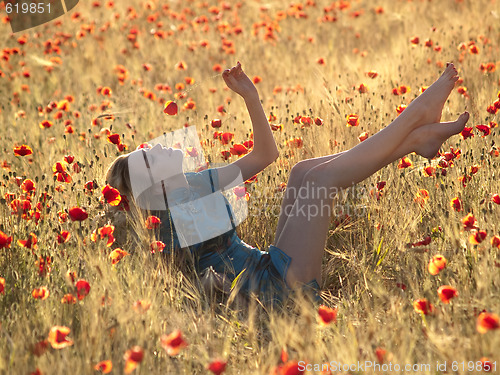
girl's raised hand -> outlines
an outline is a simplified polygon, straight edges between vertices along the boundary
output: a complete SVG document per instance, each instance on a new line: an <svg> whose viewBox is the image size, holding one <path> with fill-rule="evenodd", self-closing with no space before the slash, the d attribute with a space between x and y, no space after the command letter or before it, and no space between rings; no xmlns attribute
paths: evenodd
<svg viewBox="0 0 500 375"><path fill-rule="evenodd" d="M227 86L233 91L245 98L252 95L258 95L256 87L246 74L242 70L240 62L238 62L236 66L235 66L230 69L226 69L222 74L222 76Z"/></svg>

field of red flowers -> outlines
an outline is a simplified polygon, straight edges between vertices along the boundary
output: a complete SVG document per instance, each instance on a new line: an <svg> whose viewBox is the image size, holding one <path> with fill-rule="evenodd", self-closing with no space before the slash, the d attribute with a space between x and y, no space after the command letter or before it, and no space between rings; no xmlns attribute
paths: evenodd
<svg viewBox="0 0 500 375"><path fill-rule="evenodd" d="M5 374L320 374L475 374L500 372L500 201L498 127L500 108L500 3L496 0L381 0L227 1L208 0L132 1L82 0L72 11L50 23L12 34L4 3L0 3L0 149L0 373ZM346 194L336 203L338 208L355 207L355 211L338 210L332 220L325 250L321 306L299 296L282 311L267 311L254 301L247 307L202 290L195 275L187 275L157 252L164 244L146 240L143 247L116 246L113 226L94 219L109 205L126 208L125 198L104 183L104 172L113 159L164 133L194 124L199 134L202 150L189 150L189 155L201 152L214 163L230 163L253 148L251 123L242 99L227 89L220 73L239 62L256 85L281 154L277 161L233 194L248 201L249 217L237 230L243 241L263 249L273 241L279 206L291 167L300 160L339 152L359 144L386 125L439 76L447 61L453 61L461 76L444 109L443 121L453 120L465 107L472 115L464 131L447 142L437 157L429 161L412 154L375 174L357 187L362 194Z"/></svg>

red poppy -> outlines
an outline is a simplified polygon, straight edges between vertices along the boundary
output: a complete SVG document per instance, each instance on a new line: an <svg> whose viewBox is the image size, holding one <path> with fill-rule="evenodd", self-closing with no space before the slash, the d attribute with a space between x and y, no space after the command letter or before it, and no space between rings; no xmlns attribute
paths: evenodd
<svg viewBox="0 0 500 375"><path fill-rule="evenodd" d="M384 363L387 352L385 349L378 347L377 347L375 351L376 356L379 363Z"/></svg>
<svg viewBox="0 0 500 375"><path fill-rule="evenodd" d="M463 137L464 140L468 138L474 137L474 133L472 132L473 128L471 127L464 127L463 131L459 134Z"/></svg>
<svg viewBox="0 0 500 375"><path fill-rule="evenodd" d="M231 155L230 151L224 150L225 151L221 151L221 154L224 160L228 160L231 156Z"/></svg>
<svg viewBox="0 0 500 375"><path fill-rule="evenodd" d="M42 300L47 299L50 294L50 293L47 287L45 286L41 286L43 287L33 289L32 294L32 296L33 298Z"/></svg>
<svg viewBox="0 0 500 375"><path fill-rule="evenodd" d="M178 107L176 103L172 101L167 101L164 106L164 113L172 116L175 115L177 115L178 111Z"/></svg>
<svg viewBox="0 0 500 375"><path fill-rule="evenodd" d="M244 142L243 141L243 146L244 146L248 149L250 150L253 146L254 144L253 140L248 140Z"/></svg>
<svg viewBox="0 0 500 375"><path fill-rule="evenodd" d="M56 162L53 166L52 169L54 173L63 173L67 171L67 163L64 161L58 161L60 162Z"/></svg>
<svg viewBox="0 0 500 375"><path fill-rule="evenodd" d="M234 137L234 133L226 132L222 133L221 133L219 138L222 144L226 145L230 143Z"/></svg>
<svg viewBox="0 0 500 375"><path fill-rule="evenodd" d="M183 107L186 109L191 110L197 109L196 108L196 104L193 100L192 98L188 98L186 102Z"/></svg>
<svg viewBox="0 0 500 375"><path fill-rule="evenodd" d="M316 61L317 63L321 65L325 65L326 63L325 59L321 57L322 58L318 58Z"/></svg>
<svg viewBox="0 0 500 375"><path fill-rule="evenodd" d="M483 312L478 316L476 324L476 328L479 333L484 334L489 331L491 330L495 330L500 328L500 320L498 315L493 313Z"/></svg>
<svg viewBox="0 0 500 375"><path fill-rule="evenodd" d="M71 332L70 328L63 326L55 326L51 328L51 329L48 335L48 341L54 349L61 349L73 345L73 341L67 338L67 335Z"/></svg>
<svg viewBox="0 0 500 375"><path fill-rule="evenodd" d="M374 71L375 70L371 70L365 73L368 77L373 79L377 77L378 76L378 72Z"/></svg>
<svg viewBox="0 0 500 375"><path fill-rule="evenodd" d="M66 172L61 172L63 173L58 173L56 174L57 178L56 180L59 182L71 183L72 182L72 178L70 174Z"/></svg>
<svg viewBox="0 0 500 375"><path fill-rule="evenodd" d="M92 193L92 192L95 187L94 188L94 183L93 181L89 181L85 183L84 187L86 191L86 193Z"/></svg>
<svg viewBox="0 0 500 375"><path fill-rule="evenodd" d="M213 373L213 374L218 375L222 374L225 370L228 362L220 359L216 359L211 362L211 363L207 365L207 369Z"/></svg>
<svg viewBox="0 0 500 375"><path fill-rule="evenodd" d="M111 205L112 206L117 206L119 205L121 201L121 197L120 193L117 189L112 187L108 184L102 188L102 192L103 196L107 203Z"/></svg>
<svg viewBox="0 0 500 375"><path fill-rule="evenodd" d="M396 108L396 110L398 114L398 115L402 113L407 107L407 105L402 104L400 105Z"/></svg>
<svg viewBox="0 0 500 375"><path fill-rule="evenodd" d="M80 173L81 171L81 166L79 162L75 162L77 163L74 163L72 168L75 173Z"/></svg>
<svg viewBox="0 0 500 375"><path fill-rule="evenodd" d="M438 288L437 292L439 297L443 303L447 304L451 301L450 300L459 295L455 288L448 285L444 285Z"/></svg>
<svg viewBox="0 0 500 375"><path fill-rule="evenodd" d="M386 181L379 181L381 182L377 182L376 187L377 185L377 188L379 191L383 189L385 187L386 183Z"/></svg>
<svg viewBox="0 0 500 375"><path fill-rule="evenodd" d="M167 335L163 335L161 338L161 345L166 351L168 355L173 356L177 355L180 351L188 345L184 339L180 330L178 329Z"/></svg>
<svg viewBox="0 0 500 375"><path fill-rule="evenodd" d="M398 165L398 169L402 169L406 168L414 166L413 165L413 164L409 158L405 156L399 161Z"/></svg>
<svg viewBox="0 0 500 375"><path fill-rule="evenodd" d="M68 215L69 214L62 210L61 210L57 212L58 216L58 219L59 223L63 223L67 221Z"/></svg>
<svg viewBox="0 0 500 375"><path fill-rule="evenodd" d="M31 148L29 146L25 145L22 145L18 147L14 147L14 154L17 156L22 156L31 155L33 152Z"/></svg>
<svg viewBox="0 0 500 375"><path fill-rule="evenodd" d="M47 276L50 274L51 270L51 258L48 256L44 257L40 256L38 260L35 263L36 266L38 270L38 275L42 277Z"/></svg>
<svg viewBox="0 0 500 375"><path fill-rule="evenodd" d="M121 201L118 207L120 211L129 211L130 209L129 203L128 199L126 195L121 195Z"/></svg>
<svg viewBox="0 0 500 375"><path fill-rule="evenodd" d="M51 121L47 120L42 120L44 121L40 122L39 127L43 129L44 128L49 128L53 126L53 123Z"/></svg>
<svg viewBox="0 0 500 375"><path fill-rule="evenodd" d="M88 214L83 208L79 207L74 207L69 210L69 215L72 221L82 221L87 219L88 218Z"/></svg>
<svg viewBox="0 0 500 375"><path fill-rule="evenodd" d="M431 166L426 166L428 167L423 168L424 173L426 177L430 177L434 175L435 169L435 168Z"/></svg>
<svg viewBox="0 0 500 375"><path fill-rule="evenodd" d="M362 83L362 84L359 85L358 89L359 93L367 93L369 90L367 86Z"/></svg>
<svg viewBox="0 0 500 375"><path fill-rule="evenodd" d="M318 308L319 319L320 325L327 325L331 323L331 322L336 323L338 309L336 308L332 308L322 305Z"/></svg>
<svg viewBox="0 0 500 375"><path fill-rule="evenodd" d="M144 355L143 349L139 346L135 346L125 352L124 357L125 362L126 360L124 371L125 374L128 374L135 370L135 369L141 361L142 362Z"/></svg>
<svg viewBox="0 0 500 375"><path fill-rule="evenodd" d="M322 126L324 124L324 120L318 117L317 116L314 120L315 125L320 126Z"/></svg>
<svg viewBox="0 0 500 375"><path fill-rule="evenodd" d="M484 230L479 230L473 229L475 230L472 230L470 235L469 236L469 242L474 245L480 244L487 236L487 232Z"/></svg>
<svg viewBox="0 0 500 375"><path fill-rule="evenodd" d="M478 229L477 225L477 221L472 213L468 213L467 216L461 219L462 225L463 223L464 230L468 231L474 229Z"/></svg>
<svg viewBox="0 0 500 375"><path fill-rule="evenodd" d="M30 233L30 237L26 240L18 240L18 245L25 248L36 250L37 248L37 238L36 234L32 233Z"/></svg>
<svg viewBox="0 0 500 375"><path fill-rule="evenodd" d="M104 374L107 374L111 372L112 370L112 361L110 360L105 360L98 363L94 366L94 370L99 371Z"/></svg>
<svg viewBox="0 0 500 375"><path fill-rule="evenodd" d="M70 294L65 294L61 300L61 303L64 304L75 304L76 302L76 297L74 295Z"/></svg>
<svg viewBox="0 0 500 375"><path fill-rule="evenodd" d="M247 154L248 152L248 150L244 145L240 144L235 144L234 146L230 148L230 153L233 155L241 156Z"/></svg>
<svg viewBox="0 0 500 375"><path fill-rule="evenodd" d="M500 205L500 195L498 194L494 194L491 199L492 201L493 202L499 205Z"/></svg>
<svg viewBox="0 0 500 375"><path fill-rule="evenodd" d="M222 123L220 119L213 119L211 122L212 129L213 128L220 128Z"/></svg>
<svg viewBox="0 0 500 375"><path fill-rule="evenodd" d="M447 266L447 261L445 257L441 255L438 254L433 257L429 262L428 266L428 270L431 275L436 275Z"/></svg>
<svg viewBox="0 0 500 375"><path fill-rule="evenodd" d="M358 137L358 139L361 143L362 142L368 138L369 136L369 132L365 132L361 133Z"/></svg>
<svg viewBox="0 0 500 375"><path fill-rule="evenodd" d="M359 116L356 114L351 114L347 116L347 126L358 126L359 124Z"/></svg>
<svg viewBox="0 0 500 375"><path fill-rule="evenodd" d="M479 48L475 45L471 45L469 48L469 53L472 54L479 54Z"/></svg>
<svg viewBox="0 0 500 375"><path fill-rule="evenodd" d="M392 89L392 93L395 95L402 95L407 93L410 92L410 87L403 85L400 86Z"/></svg>
<svg viewBox="0 0 500 375"><path fill-rule="evenodd" d="M496 247L500 249L500 236L495 235L495 236L492 237L490 241L491 245L491 246Z"/></svg>
<svg viewBox="0 0 500 375"><path fill-rule="evenodd" d="M420 41L418 36L415 36L410 39L410 43L414 45L418 45Z"/></svg>
<svg viewBox="0 0 500 375"><path fill-rule="evenodd" d="M476 125L476 128L483 133L482 137L484 137L490 134L491 132L490 126L481 124L482 125Z"/></svg>
<svg viewBox="0 0 500 375"><path fill-rule="evenodd" d="M300 370L301 366L300 367L299 362L292 360L280 365L271 372L271 374L282 375L297 375L304 374L304 370ZM302 366L303 369L305 367L303 366Z"/></svg>
<svg viewBox="0 0 500 375"><path fill-rule="evenodd" d="M91 241L96 242L98 238L97 233L98 232L100 236L100 239L105 239L103 238L107 237L107 241L106 246L109 247L114 243L115 239L113 235L113 234L115 227L112 225L107 224L102 227L98 228L98 229L93 231L90 236Z"/></svg>
<svg viewBox="0 0 500 375"><path fill-rule="evenodd" d="M150 249L151 253L160 252L162 252L166 245L161 241L155 241L150 244Z"/></svg>
<svg viewBox="0 0 500 375"><path fill-rule="evenodd" d="M5 248L10 248L10 247L12 240L12 236L8 236L3 232L0 229L0 249Z"/></svg>
<svg viewBox="0 0 500 375"><path fill-rule="evenodd" d="M450 203L451 206L455 211L460 212L462 208L462 204L459 198L457 197L456 197L452 199Z"/></svg>
<svg viewBox="0 0 500 375"><path fill-rule="evenodd" d="M491 360L486 357L482 357L479 361L481 362L481 366L483 371L487 372L491 372L492 369L496 369L496 363L495 361L495 364L493 364Z"/></svg>
<svg viewBox="0 0 500 375"><path fill-rule="evenodd" d="M253 83L256 84L260 83L262 80L263 79L259 76L254 76L252 80Z"/></svg>
<svg viewBox="0 0 500 375"><path fill-rule="evenodd" d="M151 215L146 220L145 224L147 229L154 229L158 228L161 224L161 220L158 217Z"/></svg>
<svg viewBox="0 0 500 375"><path fill-rule="evenodd" d="M180 61L175 65L175 69L180 70L185 70L187 69L187 65L184 61Z"/></svg>
<svg viewBox="0 0 500 375"><path fill-rule="evenodd" d="M427 299L423 298L424 299L419 299L414 301L413 306L415 311L418 313L426 315L433 313L434 309L434 307Z"/></svg>
<svg viewBox="0 0 500 375"><path fill-rule="evenodd" d="M90 284L85 280L81 279L76 282L75 286L77 290L77 294L78 300L83 300L88 294L90 290Z"/></svg>
<svg viewBox="0 0 500 375"><path fill-rule="evenodd" d="M108 142L112 143L113 144L117 145L121 143L120 135L117 133L113 133L115 134L109 134L107 137Z"/></svg>
<svg viewBox="0 0 500 375"><path fill-rule="evenodd" d="M0 278L0 294L5 294L5 279L1 277Z"/></svg>
<svg viewBox="0 0 500 375"><path fill-rule="evenodd" d="M310 127L313 121L311 117L307 116L300 116L300 119L301 129L304 129L306 127Z"/></svg>
<svg viewBox="0 0 500 375"><path fill-rule="evenodd" d="M117 248L110 253L109 257L112 261L112 265L114 265L117 263L126 256L131 254L121 249Z"/></svg>
<svg viewBox="0 0 500 375"><path fill-rule="evenodd" d="M287 146L293 148L299 148L303 147L303 139L301 138L293 138L289 140L286 143Z"/></svg>
<svg viewBox="0 0 500 375"><path fill-rule="evenodd" d="M410 247L427 246L431 241L432 240L430 236L426 236L423 240L413 243L408 244L407 246Z"/></svg>
<svg viewBox="0 0 500 375"><path fill-rule="evenodd" d="M419 190L415 195L414 201L418 203L419 205L423 207L428 199L429 199L429 194L427 190L425 189L419 189Z"/></svg>

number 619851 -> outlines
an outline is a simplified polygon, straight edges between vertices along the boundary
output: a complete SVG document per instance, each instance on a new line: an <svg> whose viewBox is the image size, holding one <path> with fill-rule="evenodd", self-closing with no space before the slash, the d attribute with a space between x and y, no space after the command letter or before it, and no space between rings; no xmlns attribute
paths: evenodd
<svg viewBox="0 0 500 375"><path fill-rule="evenodd" d="M46 3L22 3L21 6L17 3L13 4L7 3L5 7L7 13L9 14L14 12L18 14L22 13L26 14L27 13L35 14L36 13L45 13L46 10L50 14L50 3L44 4Z"/></svg>

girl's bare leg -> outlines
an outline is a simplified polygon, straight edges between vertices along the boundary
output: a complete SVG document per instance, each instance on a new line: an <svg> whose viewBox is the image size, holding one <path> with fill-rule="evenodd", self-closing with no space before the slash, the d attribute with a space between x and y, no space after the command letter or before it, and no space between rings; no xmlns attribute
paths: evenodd
<svg viewBox="0 0 500 375"><path fill-rule="evenodd" d="M452 135L462 131L470 115L466 111L455 122L430 124L421 127L413 131L407 138L393 153L378 160L369 160L361 155L361 159L356 158L360 155L353 154L351 159L351 150L332 160L322 163L314 167L305 175L304 180L308 187L308 194L299 194L295 200L275 245L291 257L292 261L288 270L286 281L292 287L301 283L306 283L314 279L321 281L321 264L332 208L332 202L340 189L348 187L365 179L377 171L382 167L395 161L412 152L427 158L435 156L443 142ZM323 192L326 186L327 196L311 191L316 187Z"/></svg>
<svg viewBox="0 0 500 375"><path fill-rule="evenodd" d="M350 150L312 168L304 177L303 183L328 188L330 193L333 189L341 189L363 180L387 164L413 151L419 152L426 157L434 156L442 142L450 136L462 130L468 118L465 114L456 122L448 124L437 124L424 126L425 121L440 119L442 108L456 81L456 71L451 63L437 81L408 106L406 110L387 127ZM309 196L296 198L291 211L283 224L275 245L293 258L287 277L289 285L307 282L314 278L319 279L321 274L321 262L330 216L332 197L322 198L309 194ZM435 138L431 141L430 146L416 141L424 133L434 134ZM405 139L413 132L415 132L409 140ZM316 214L312 215L311 208L315 209ZM324 207L330 207L327 213Z"/></svg>
<svg viewBox="0 0 500 375"><path fill-rule="evenodd" d="M427 89L426 95L423 95L406 109L400 117L400 121L412 116L416 126L423 124L436 123L440 122L442 109L446 99L453 87L454 83L458 77L456 77L457 72L453 64L448 64L446 70L442 75L432 86ZM305 174L311 169L323 163L334 159L345 153L345 151L336 154L304 160L299 162L292 168L282 202L280 214L275 235L274 243L277 243L287 219L292 208L300 188L304 189L307 187L302 187ZM384 165L388 165L391 161L384 160ZM418 107L419 113L415 113L416 111L414 107ZM393 144L392 146L396 147L400 144ZM403 135L405 129L401 129ZM425 108L425 110L420 109Z"/></svg>
<svg viewBox="0 0 500 375"><path fill-rule="evenodd" d="M345 152L345 151L339 153L326 156L303 160L294 165L291 171L283 197L280 213L276 230L274 243L276 243L279 237L287 219L290 211L297 197L297 195L303 183L304 177L307 172L316 166L339 156Z"/></svg>

